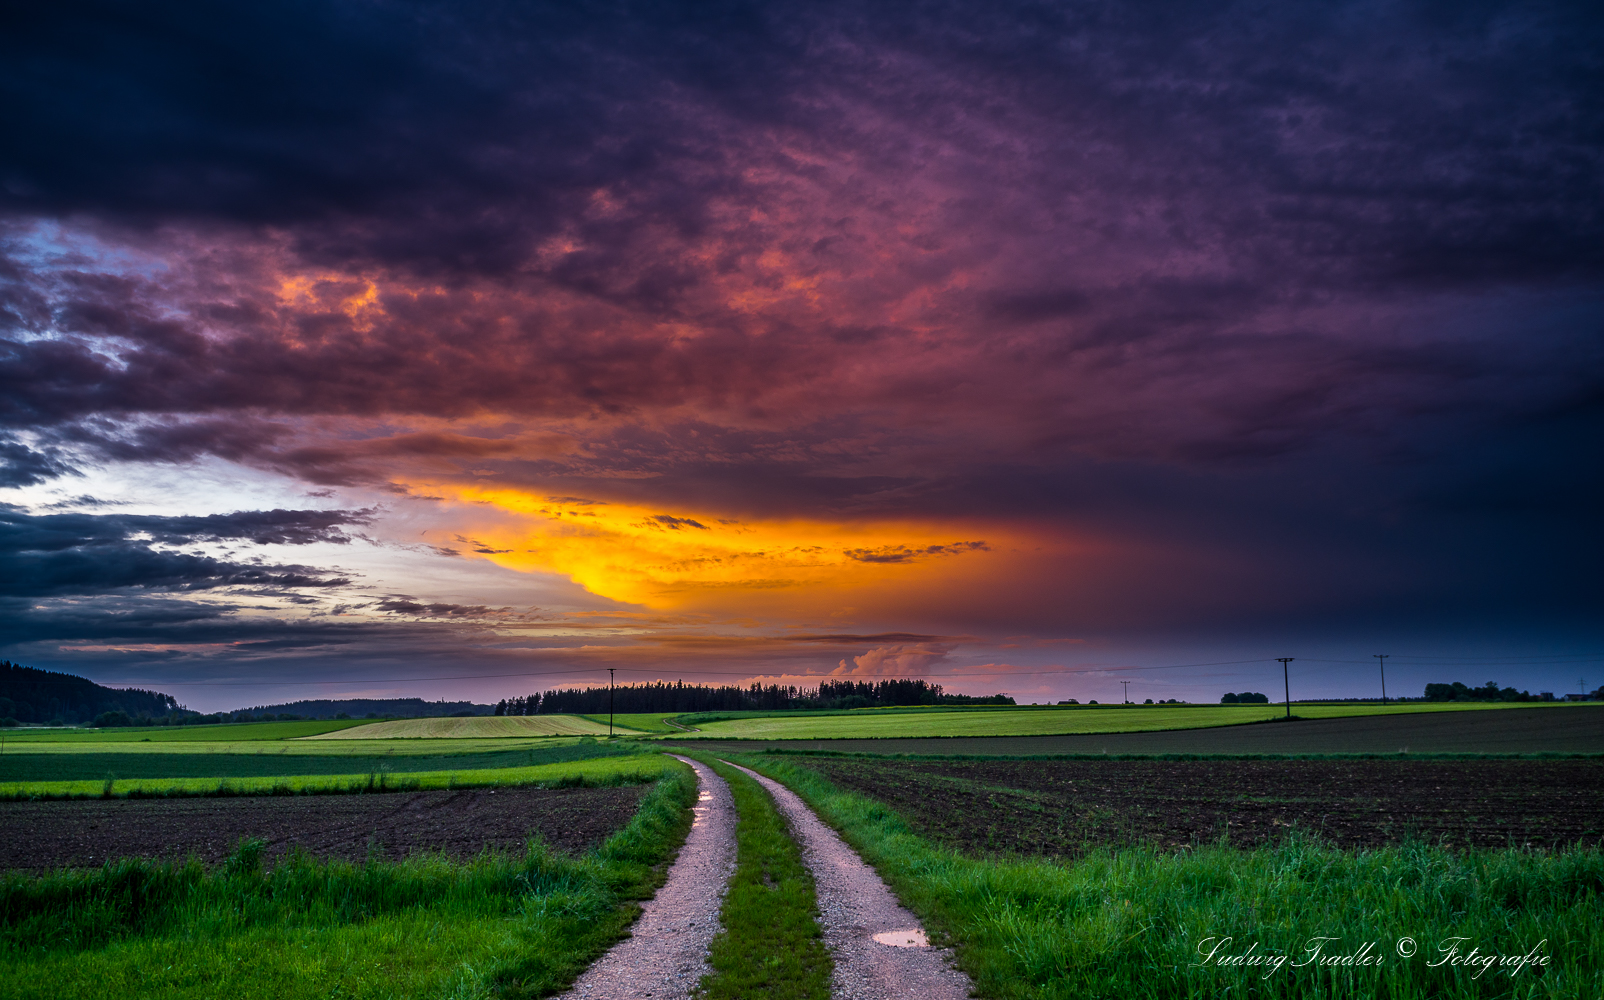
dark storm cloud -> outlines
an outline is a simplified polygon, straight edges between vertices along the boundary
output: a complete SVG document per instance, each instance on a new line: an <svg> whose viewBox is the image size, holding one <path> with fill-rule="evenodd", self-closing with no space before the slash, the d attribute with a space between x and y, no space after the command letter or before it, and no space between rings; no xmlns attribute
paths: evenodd
<svg viewBox="0 0 1604 1000"><path fill-rule="evenodd" d="M905 546L886 546L874 549L850 549L843 552L850 559L861 562L894 564L912 562L931 557L963 554L967 552L989 550L990 546L985 541L969 541L912 548Z"/></svg>
<svg viewBox="0 0 1604 1000"><path fill-rule="evenodd" d="M494 608L484 605L466 605L438 602L422 603L404 595L391 597L375 603L374 608L385 613L420 617L443 618L480 618L495 615L505 615L511 612L509 607Z"/></svg>
<svg viewBox="0 0 1604 1000"><path fill-rule="evenodd" d="M0 511L0 594L27 596L105 593L130 588L189 591L222 587L327 588L345 585L351 581L307 566L228 561L207 555L155 547L219 541L247 541L263 545L350 541L340 528L369 521L370 514L360 511L249 511L203 517L72 514L31 515L13 509Z"/></svg>
<svg viewBox="0 0 1604 1000"><path fill-rule="evenodd" d="M0 438L0 487L18 487L45 482L75 472L74 467L49 452L34 450L17 441Z"/></svg>
<svg viewBox="0 0 1604 1000"><path fill-rule="evenodd" d="M1308 603L1351 610L1363 577L1418 580L1440 605L1511 591L1502 581L1530 576L1585 606L1599 487L1595 451L1603 380L1604 16L1585 3L1244 5L975 3L484 5L300 2L254 7L72 3L17 8L0 35L0 425L24 433L0 445L0 485L35 485L87 461L175 462L213 455L333 486L490 472L531 491L634 501L672 529L712 525L711 516L1017 516L1166 545L1260 546L1254 567L1296 563L1328 583ZM107 550L154 562L116 579L230 580L229 566L181 565L108 526ZM848 552L858 562L899 563L942 553L893 547ZM458 433L439 424L483 419L489 430Z"/></svg>
<svg viewBox="0 0 1604 1000"><path fill-rule="evenodd" d="M465 635L460 625L455 631L407 622L347 622L305 617L239 616L237 606L168 595L149 596L135 591L103 595L93 603L45 598L23 601L0 597L0 611L9 623L2 642L8 649L40 643L40 650L59 656L49 643L136 644L142 660L189 655L214 656L289 648L350 645L358 642L444 640Z"/></svg>
<svg viewBox="0 0 1604 1000"><path fill-rule="evenodd" d="M968 153L1009 136L1012 174L1042 196L1044 221L1064 212L1063 198L1099 194L1136 207L1167 191L1169 234L1182 245L1241 240L1241 253L1288 252L1305 277L1319 269L1357 280L1436 285L1598 273L1604 254L1593 237L1599 223L1600 19L1590 4L1298 5L1269 10L1232 4L1078 5L897 3L824 5L623 3L593 9L564 4L299 3L254 8L178 3L64 3L14 10L0 45L4 202L11 212L55 216L82 212L161 225L179 219L291 227L306 252L344 261L353 254L425 269L482 273L523 264L536 238L572 220L598 188L621 192L626 217L593 221L594 245L553 271L556 281L597 294L661 307L701 276L665 260L624 278L633 223L658 219L687 232L708 225L707 200L743 186L744 129L785 128L858 149L888 167L912 152L865 135L866 123L841 114L844 94L875 110L891 134L901 127ZM1002 313L1029 320L1087 308L1073 287L1046 287L1000 300Z"/></svg>

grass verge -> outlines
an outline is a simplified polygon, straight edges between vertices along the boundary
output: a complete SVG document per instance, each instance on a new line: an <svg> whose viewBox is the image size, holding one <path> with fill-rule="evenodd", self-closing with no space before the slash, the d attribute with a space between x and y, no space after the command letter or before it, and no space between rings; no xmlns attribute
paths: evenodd
<svg viewBox="0 0 1604 1000"><path fill-rule="evenodd" d="M829 1000L833 964L824 945L819 925L813 880L802 859L801 852L767 792L751 778L737 770L703 756L702 761L712 767L730 786L738 817L737 867L719 917L725 929L711 942L709 960L714 972L702 982L701 1000L744 1000L756 996L775 1000Z"/></svg>
<svg viewBox="0 0 1604 1000"><path fill-rule="evenodd" d="M1604 852L1592 848L1552 854L1511 850L1460 852L1421 844L1346 852L1294 837L1277 846L1247 852L1222 846L1171 854L1139 849L1097 852L1075 862L976 860L928 845L884 804L839 790L815 772L790 762L755 757L732 758L788 785L870 862L938 937L951 943L982 996L994 998L1270 997L1325 998L1372 996L1404 1000L1435 998L1567 998L1604 995ZM1547 965L1519 968L1456 963L1444 951L1458 939L1459 954L1547 956ZM1222 964L1219 958L1252 953L1282 963ZM1348 964L1308 961L1315 946L1321 958L1361 955Z"/></svg>
<svg viewBox="0 0 1604 1000"><path fill-rule="evenodd" d="M676 764L644 799L631 822L585 858L568 858L533 843L523 856L488 853L465 865L430 856L400 862L320 863L300 855L265 872L260 865L261 841L243 842L225 867L210 872L196 862L172 866L125 859L94 871L0 878L0 995L17 1000L53 998L177 998L222 996L250 998L538 997L563 987L624 933L662 877L665 863L687 832L696 785L688 770Z"/></svg>
<svg viewBox="0 0 1604 1000"><path fill-rule="evenodd" d="M670 758L655 752L633 755L511 768L488 768L394 773L376 770L365 774L263 776L221 780L214 778L117 779L113 774L96 781L14 782L0 784L0 801L31 801L112 798L219 797L253 795L341 794L535 785L550 787L573 787L645 783L679 766Z"/></svg>

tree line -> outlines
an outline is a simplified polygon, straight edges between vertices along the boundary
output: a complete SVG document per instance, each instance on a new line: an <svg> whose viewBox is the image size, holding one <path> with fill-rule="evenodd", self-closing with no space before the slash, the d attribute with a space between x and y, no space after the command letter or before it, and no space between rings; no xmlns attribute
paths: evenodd
<svg viewBox="0 0 1604 1000"><path fill-rule="evenodd" d="M194 715L181 708L172 696L147 690L107 688L79 676L28 667L8 661L0 661L0 723L51 723L66 725L88 722L108 713L117 713L121 718L153 720Z"/></svg>
<svg viewBox="0 0 1604 1000"><path fill-rule="evenodd" d="M877 682L823 681L818 688L761 684L713 686L663 682L605 687L558 689L500 701L494 715L599 714L611 710L621 714L646 713L814 709L843 709L869 707L981 704L1013 705L1015 700L1004 694L981 697L945 693L941 685L921 680L884 680Z"/></svg>

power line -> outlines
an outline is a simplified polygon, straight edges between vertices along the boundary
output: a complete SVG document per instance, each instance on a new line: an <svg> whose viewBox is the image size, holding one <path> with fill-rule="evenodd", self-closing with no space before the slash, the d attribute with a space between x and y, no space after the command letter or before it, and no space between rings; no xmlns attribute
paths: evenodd
<svg viewBox="0 0 1604 1000"><path fill-rule="evenodd" d="M322 679L257 681L118 681L127 684L157 683L167 686L261 686L315 684L344 684L361 683L372 684L575 675L605 669L643 673L662 674L662 667L615 667L577 668L568 667L539 671L469 675L458 674L427 677ZM1160 665L1093 666L1031 670L960 672L932 675L939 679L951 677L988 677L1121 672L1149 670L1184 669L1209 666L1240 665L1271 662L1266 659L1207 663ZM795 675L819 680L846 679L866 677L887 678L904 678L907 674L887 673L855 673L851 675ZM693 674L706 675L751 677L758 676L781 676L777 674L767 675L753 670L727 671L692 669Z"/></svg>
<svg viewBox="0 0 1604 1000"><path fill-rule="evenodd" d="M123 684L155 684L172 687L194 686L223 687L425 683L429 682L575 676L604 669L662 675L664 667L566 667L485 674L462 674L391 678L354 677L330 679L287 679L254 681L174 680L121 680ZM1221 666L1240 666L1277 662L1277 657L1248 660L1156 665L1091 665L1037 669L962 671L929 675L929 679L939 681L943 679L1075 675L1186 669ZM1604 662L1604 655L1589 655L1567 661L1554 660L1523 663L1517 658L1506 658L1496 663L1438 662L1432 665L1442 667L1461 665L1563 665L1567 662ZM690 672L700 675L748 677L784 675L780 673L765 673L751 669L729 670L693 668ZM864 678L887 679L907 678L907 674L870 672L845 675L841 679ZM1371 665L1369 661L1299 657L1305 662L1330 664ZM798 674L799 678L823 681L839 676L828 674ZM1449 660L1445 658L1413 657L1388 653L1388 658L1406 661L1417 659Z"/></svg>

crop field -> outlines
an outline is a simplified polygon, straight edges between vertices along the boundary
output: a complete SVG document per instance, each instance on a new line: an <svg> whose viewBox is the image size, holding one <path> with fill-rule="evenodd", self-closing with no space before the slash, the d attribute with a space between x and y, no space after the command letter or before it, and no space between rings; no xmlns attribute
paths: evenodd
<svg viewBox="0 0 1604 1000"><path fill-rule="evenodd" d="M772 715L698 724L696 737L763 740L802 739L868 739L976 736L1032 736L1157 731L1229 726L1268 721L1285 715L1283 706L1173 706L1082 706L1057 709L928 710L896 713L847 713L836 715ZM1423 713L1508 710L1503 703L1426 703L1390 706L1359 704L1295 704L1294 714L1304 719L1406 715ZM1535 710L1558 712L1587 710L1585 705L1554 703ZM1531 710L1529 703L1518 707Z"/></svg>
<svg viewBox="0 0 1604 1000"><path fill-rule="evenodd" d="M0 838L0 869L42 871L100 866L111 860L130 857L179 863L192 855L206 865L222 864L243 839L263 840L265 865L279 863L294 849L316 858L360 862L371 856L397 861L418 853L441 853L457 861L470 860L485 849L522 853L531 837L571 855L594 847L629 821L646 786L546 788L527 786L288 798L261 796L0 802L0 819L7 829L28 829L30 836Z"/></svg>
<svg viewBox="0 0 1604 1000"><path fill-rule="evenodd" d="M1150 846L1169 850L1222 842L1250 849L1272 843L1297 830L1344 848L1378 847L1413 840L1449 846L1482 848L1604 846L1604 759L1545 760L978 760L922 761L792 757L787 759L827 777L835 785L888 803L928 840L978 855L1078 856L1102 847Z"/></svg>
<svg viewBox="0 0 1604 1000"><path fill-rule="evenodd" d="M155 742L243 742L285 740L334 732L368 724L361 720L316 720L208 725L90 729L68 728L23 728L0 731L7 743L26 742L84 744Z"/></svg>
<svg viewBox="0 0 1604 1000"><path fill-rule="evenodd" d="M676 719L684 713L670 712L658 713L619 713L613 717L615 728L621 732L630 731L638 733L660 734L685 733L685 728L667 723L666 719ZM605 714L579 716L606 728L609 719Z"/></svg>
<svg viewBox="0 0 1604 1000"><path fill-rule="evenodd" d="M575 715L538 715L534 716L481 716L473 717L397 720L371 723L353 728L304 736L308 740L470 739L546 736L594 736L607 734L607 723Z"/></svg>
<svg viewBox="0 0 1604 1000"><path fill-rule="evenodd" d="M1517 708L1469 713L1445 712L1356 716L1188 729L1033 736L952 736L909 738L696 742L701 733L672 740L675 746L719 752L777 749L895 755L1069 755L1232 754L1245 755L1332 754L1604 754L1604 705L1578 705L1565 708Z"/></svg>
<svg viewBox="0 0 1604 1000"><path fill-rule="evenodd" d="M389 748L358 744L353 752L319 754L300 752L148 752L8 753L0 756L0 784L9 782L149 778L203 777L228 778L407 771L427 771L508 768L640 753L639 745L556 739L522 742L512 748L495 747L471 753L439 753L437 747L423 748L425 752L392 752Z"/></svg>
<svg viewBox="0 0 1604 1000"><path fill-rule="evenodd" d="M464 755L511 750L538 750L564 745L602 745L593 737L531 737L523 738L440 740L316 740L249 741L206 743L187 741L163 742L159 741L104 744L82 743L6 743L0 758L13 754L72 755L107 753L134 755L164 755L201 756L226 754L255 756L266 758L305 756L329 757L371 755L402 757L428 755Z"/></svg>
<svg viewBox="0 0 1604 1000"><path fill-rule="evenodd" d="M1068 856L1034 849L1055 834L1033 770L1046 762L981 762L982 771L910 769L890 760L820 762L803 757L744 754L729 758L786 783L861 852L938 940L950 942L980 996L998 1000L1055 1000L1076 997L1453 998L1576 997L1601 995L1604 983L1604 852L1596 847L1458 847L1412 839L1371 847L1341 847L1295 828L1251 847L1227 843L1119 846L1122 837L1086 845L1078 835ZM1198 785L1168 797L1161 782L1140 806L1106 773L1079 775L1109 800L1108 814L1183 808L1204 797ZM1548 963L1517 978L1506 968L1487 969L1441 961L1440 946L1455 938L1485 954L1542 956ZM1438 809L1456 810L1476 777L1451 768L1409 779L1417 792L1433 782ZM1276 969L1204 961L1209 944L1229 937L1226 954L1282 955ZM1003 800L1002 813L1038 834L990 836L992 815L984 812L988 794ZM1307 961L1314 941L1332 958L1356 954L1368 944L1379 949L1380 963ZM1247 817L1258 808L1249 785L1215 785ZM1519 802L1518 774L1500 780L1493 800ZM1382 806L1402 803L1378 786L1396 776L1380 774L1365 780ZM1271 797L1294 799L1299 788L1284 780L1263 785ZM826 766L874 793L839 786L824 776ZM934 813L981 808L974 821ZM935 796L939 805L924 809L919 796ZM903 779L919 787L905 792L894 789ZM1573 824L1588 822L1573 811L1563 810ZM1553 771L1552 782L1577 776Z"/></svg>
<svg viewBox="0 0 1604 1000"><path fill-rule="evenodd" d="M854 712L704 721L705 736L721 726L862 724L947 729L968 722L987 736L708 741L699 748L785 781L853 844L956 958L986 1000L1112 996L1485 998L1593 996L1604 992L1604 757L1411 759L1393 751L1456 739L1481 751L1604 750L1604 709L1581 705L1482 710L1295 705L1302 721L1238 725L1265 706ZM21 997L536 996L553 994L621 934L687 826L694 789L664 742L531 733L525 723L570 720L605 731L605 718L542 716L393 721L330 732L208 727L241 740L165 739L161 730L73 739L6 739L0 766L0 995ZM715 946L710 995L826 996L828 991L803 857L760 788L743 777L735 790L740 862ZM1266 981L1196 964L1196 941L1222 931L1282 951L1328 932L1370 941L1467 935L1509 951L1543 942L1555 964L1520 984L1400 961L1382 970L1309 970ZM1008 758L998 749L1149 740L1227 740L1265 756L1291 744L1312 755L1387 746L1391 757ZM1213 728L991 736L1003 721L1065 718L1206 720ZM640 734L668 732L665 714L618 717ZM379 726L407 726L406 736L360 739ZM994 756L953 757L973 744ZM904 748L940 756L888 758ZM454 737L455 723L489 723Z"/></svg>
<svg viewBox="0 0 1604 1000"><path fill-rule="evenodd" d="M395 790L421 790L511 786L547 782L584 781L594 783L650 780L679 765L662 754L644 752L561 763L503 768L460 767L449 770L354 772L302 775L274 775L237 778L189 777L118 779L111 775L101 780L0 782L0 802L43 799L185 797L253 795L316 795Z"/></svg>
<svg viewBox="0 0 1604 1000"><path fill-rule="evenodd" d="M679 763L657 756L671 766L643 797L633 788L585 790L591 819L573 813L580 801L509 787L464 798L457 792L346 796L335 799L173 799L124 802L13 803L0 808L82 808L79 821L105 816L129 829L94 836L134 836L144 821L154 836L164 827L156 811L184 819L168 824L208 859L218 857L204 830L216 826L218 840L266 821L270 835L300 834L333 860L322 860L305 851L281 853L263 837L242 842L218 864L157 862L135 858L35 877L13 872L0 877L0 995L9 998L177 998L220 996L243 998L398 997L536 997L555 992L625 932L637 909L631 902L650 896L662 866L684 835L695 787ZM460 861L478 843L510 843L565 821L578 827L574 848L606 838L582 859L540 843L514 853L485 853ZM384 860L388 847L366 854L369 835L398 847L438 849L399 861ZM561 802L547 825L532 813ZM342 815L302 808L307 804L346 810ZM362 863L344 862L361 841ZM128 840L111 840L113 851L132 849ZM421 839L403 844L411 829L424 831Z"/></svg>

